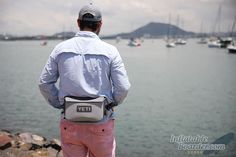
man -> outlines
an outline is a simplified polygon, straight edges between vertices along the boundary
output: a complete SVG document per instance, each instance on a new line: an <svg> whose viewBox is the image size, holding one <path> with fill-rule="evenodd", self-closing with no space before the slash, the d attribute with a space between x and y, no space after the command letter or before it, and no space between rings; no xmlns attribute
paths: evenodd
<svg viewBox="0 0 236 157"><path fill-rule="evenodd" d="M80 30L75 36L74 38L67 40L57 45L52 52L46 64L40 77L39 87L42 94L51 106L60 109L62 109L64 105L64 97L69 96L86 97L95 98L99 96L103 96L107 98L108 103L113 103L121 104L124 99L127 95L130 85L128 77L123 63L118 51L115 47L100 40L98 36L102 25L102 19L101 12L94 6L92 4L85 6L80 10L77 22ZM66 119L62 118L60 126L61 128L61 132L62 148L64 157L85 157L88 155L91 157L115 157L115 149L116 145L114 135L114 112L111 108L108 113L104 115L103 119L95 123L84 123L72 122ZM56 81L60 78L59 89L55 86Z"/></svg>

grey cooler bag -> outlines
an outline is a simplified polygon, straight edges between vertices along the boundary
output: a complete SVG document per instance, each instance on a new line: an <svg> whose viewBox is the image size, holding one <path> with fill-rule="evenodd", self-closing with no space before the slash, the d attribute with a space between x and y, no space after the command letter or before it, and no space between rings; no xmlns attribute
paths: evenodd
<svg viewBox="0 0 236 157"><path fill-rule="evenodd" d="M70 96L66 96L64 100L65 100L64 107L64 116L67 120L75 122L97 122L103 119L105 112L105 105L107 105L107 101L105 97L89 98L78 97Z"/></svg>

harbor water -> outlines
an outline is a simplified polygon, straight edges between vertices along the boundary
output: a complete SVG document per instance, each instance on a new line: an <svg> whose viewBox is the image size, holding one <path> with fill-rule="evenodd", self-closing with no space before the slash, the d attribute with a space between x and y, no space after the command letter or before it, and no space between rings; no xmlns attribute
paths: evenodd
<svg viewBox="0 0 236 157"><path fill-rule="evenodd" d="M218 138L228 133L236 133L236 55L228 53L226 49L209 48L205 45L197 44L197 40L193 39L189 39L186 45L173 48L166 48L164 40L158 39L153 40L149 39L144 41L140 47L131 47L127 46L128 40L123 40L117 44L114 39L106 41L117 46L124 61L132 86L125 102L116 108L116 130L117 152L118 157L173 157L196 156L204 156L201 151L196 151L178 150L178 144L171 141L171 136L200 136L204 135L207 139L207 143L212 143ZM13 41L11 42L0 42L0 129L8 130L14 132L32 132L50 138L59 138L59 127L60 111L49 106L40 94L38 87L38 82L39 76L53 48L59 41L49 41L47 46L40 46L40 41ZM225 157L236 156L236 141L235 136L224 149L215 154L209 156Z"/></svg>

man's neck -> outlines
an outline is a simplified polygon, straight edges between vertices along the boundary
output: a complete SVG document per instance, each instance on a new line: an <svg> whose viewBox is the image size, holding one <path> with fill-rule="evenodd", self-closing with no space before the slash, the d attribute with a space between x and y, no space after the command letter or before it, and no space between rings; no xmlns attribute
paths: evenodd
<svg viewBox="0 0 236 157"><path fill-rule="evenodd" d="M92 32L98 35L98 31L96 30L97 31L92 31L92 29L86 28L85 28L82 30L79 31L87 31Z"/></svg>

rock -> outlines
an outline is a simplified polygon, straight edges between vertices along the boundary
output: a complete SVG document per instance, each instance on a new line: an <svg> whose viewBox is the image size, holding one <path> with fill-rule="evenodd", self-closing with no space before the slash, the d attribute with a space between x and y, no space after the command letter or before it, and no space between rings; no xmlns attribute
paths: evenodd
<svg viewBox="0 0 236 157"><path fill-rule="evenodd" d="M42 150L38 150L33 153L32 152L32 157L49 157L49 153L47 149L40 149Z"/></svg>
<svg viewBox="0 0 236 157"><path fill-rule="evenodd" d="M23 142L28 143L32 143L37 145L42 146L45 144L46 144L46 138L42 137L41 136L30 133L25 132L27 133L21 133L18 135Z"/></svg>
<svg viewBox="0 0 236 157"><path fill-rule="evenodd" d="M32 148L31 146L30 150L35 150L43 148L44 147L33 143L32 144Z"/></svg>
<svg viewBox="0 0 236 157"><path fill-rule="evenodd" d="M20 137L20 140L26 143L32 143L33 142L32 133L24 132L26 133L21 133L17 135Z"/></svg>
<svg viewBox="0 0 236 157"><path fill-rule="evenodd" d="M17 148L23 151L34 150L40 149L44 146L42 146L32 143L26 143L22 141L15 141L14 145L13 143L12 146L13 148Z"/></svg>
<svg viewBox="0 0 236 157"><path fill-rule="evenodd" d="M3 150L8 148L11 147L11 143L7 143L2 146L0 146L0 150Z"/></svg>
<svg viewBox="0 0 236 157"><path fill-rule="evenodd" d="M46 138L43 137L38 135L33 134L32 136L33 142L32 143L37 145L42 146L45 144L46 144Z"/></svg>
<svg viewBox="0 0 236 157"><path fill-rule="evenodd" d="M21 144L19 149L23 151L26 151L31 150L32 146L32 144L30 143L23 143Z"/></svg>
<svg viewBox="0 0 236 157"><path fill-rule="evenodd" d="M55 156L59 157L63 157L61 149L61 144L60 140L56 139L51 139L53 140L49 141L45 138L41 136L27 132L23 133L19 133L14 135L7 131L0 131L0 157L55 157Z"/></svg>
<svg viewBox="0 0 236 157"><path fill-rule="evenodd" d="M7 135L11 136L11 135L10 131L6 130L0 130L0 135Z"/></svg>
<svg viewBox="0 0 236 157"><path fill-rule="evenodd" d="M11 137L7 134L0 134L0 150L3 150L8 148L11 147L11 141L13 140L12 137Z"/></svg>
<svg viewBox="0 0 236 157"><path fill-rule="evenodd" d="M58 152L61 151L61 143L58 139L54 139L52 140L51 141L50 146L54 149L58 151Z"/></svg>
<svg viewBox="0 0 236 157"><path fill-rule="evenodd" d="M52 139L51 142L52 144L56 144L60 146L61 146L61 141L57 139Z"/></svg>
<svg viewBox="0 0 236 157"><path fill-rule="evenodd" d="M3 157L32 157L32 155L33 151L22 151L18 149L14 148L10 148L2 151L0 151L0 156Z"/></svg>
<svg viewBox="0 0 236 157"><path fill-rule="evenodd" d="M33 140L38 141L46 141L46 139L45 138L38 135L33 134L32 136Z"/></svg>
<svg viewBox="0 0 236 157"><path fill-rule="evenodd" d="M63 157L62 151L60 151L60 152L55 149L51 148L53 147L48 147L50 148L47 148L49 155L49 157Z"/></svg>

